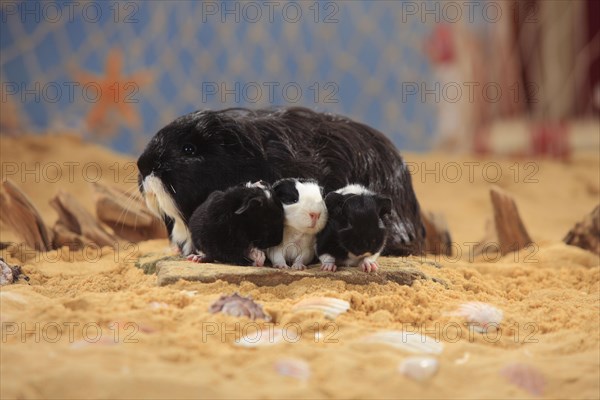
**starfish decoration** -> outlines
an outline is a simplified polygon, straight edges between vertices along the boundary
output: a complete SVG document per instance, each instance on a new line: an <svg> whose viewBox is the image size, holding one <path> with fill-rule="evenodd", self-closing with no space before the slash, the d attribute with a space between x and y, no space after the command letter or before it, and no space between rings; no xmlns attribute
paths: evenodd
<svg viewBox="0 0 600 400"><path fill-rule="evenodd" d="M74 71L75 80L82 86L86 88L87 100L92 105L86 117L86 123L93 134L112 136L116 131L117 124L122 121L128 126L135 130L141 128L141 118L135 105L138 101L139 89L152 81L153 73L148 70L139 71L129 75L122 74L123 66L123 52L117 49L111 49L108 54L105 65L105 71L103 76L92 74L86 71ZM113 117L117 114L117 118Z"/></svg>

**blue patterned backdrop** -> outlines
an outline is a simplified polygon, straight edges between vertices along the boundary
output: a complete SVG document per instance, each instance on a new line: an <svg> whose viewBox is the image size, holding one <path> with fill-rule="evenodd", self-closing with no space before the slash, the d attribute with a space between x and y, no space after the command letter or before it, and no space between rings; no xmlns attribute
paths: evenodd
<svg viewBox="0 0 600 400"><path fill-rule="evenodd" d="M341 113L367 123L385 132L401 147L416 150L426 149L436 128L435 108L413 96L402 96L402 82L434 80L422 43L434 24L408 17L402 2L261 2L183 2L161 1L135 2L3 2L0 29L3 131L17 130L30 132L73 131L124 152L138 152L152 134L175 117L200 108L218 109L233 106L302 105L319 110Z"/></svg>

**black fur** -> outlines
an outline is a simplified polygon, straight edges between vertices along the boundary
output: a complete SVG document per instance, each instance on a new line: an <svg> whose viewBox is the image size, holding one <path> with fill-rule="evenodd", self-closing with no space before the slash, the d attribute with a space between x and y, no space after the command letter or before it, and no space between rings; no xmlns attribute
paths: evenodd
<svg viewBox="0 0 600 400"><path fill-rule="evenodd" d="M152 139L137 162L142 179L153 172L160 178L173 197L186 223L196 208L215 190L223 190L238 183L262 179L271 182L287 177L314 178L329 192L340 188L351 182L361 184L375 192L391 198L394 206L391 213L384 220L389 232L386 253L399 255L421 253L425 232L420 216L419 205L414 193L410 175L397 150L387 137L373 128L341 116L316 112L303 108L275 108L252 111L245 109L228 109L220 111L200 111L180 117L159 131Z"/></svg>
<svg viewBox="0 0 600 400"><path fill-rule="evenodd" d="M373 194L343 194L332 192L326 196L325 201L328 209L329 217L326 227L317 236L317 255L328 254L334 257L338 263L348 259L350 252L358 256L368 252L372 254L380 252L385 245L387 234L387 229L380 227L380 220L391 212L392 204L389 198Z"/></svg>
<svg viewBox="0 0 600 400"><path fill-rule="evenodd" d="M253 247L264 249L279 244L282 240L283 235L284 217L283 208L280 201L271 194L268 198L263 189L254 187L235 186L224 191L216 191L210 194L207 200L196 209L189 221L194 247L205 254L204 262L211 262L216 261L238 265L250 265L254 262L248 257L249 250Z"/></svg>
<svg viewBox="0 0 600 400"><path fill-rule="evenodd" d="M319 183L313 179L284 178L279 180L273 184L273 190L275 194L283 204L293 204L298 202L299 198L299 194L295 184L298 182L304 183L311 182L317 184Z"/></svg>

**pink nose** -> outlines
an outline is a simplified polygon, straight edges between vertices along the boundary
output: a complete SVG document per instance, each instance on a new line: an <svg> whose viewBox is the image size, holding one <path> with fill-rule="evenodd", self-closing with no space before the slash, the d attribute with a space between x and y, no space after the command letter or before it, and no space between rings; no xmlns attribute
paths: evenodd
<svg viewBox="0 0 600 400"><path fill-rule="evenodd" d="M309 215L312 221L313 225L314 226L317 222L321 214L321 213L310 212Z"/></svg>

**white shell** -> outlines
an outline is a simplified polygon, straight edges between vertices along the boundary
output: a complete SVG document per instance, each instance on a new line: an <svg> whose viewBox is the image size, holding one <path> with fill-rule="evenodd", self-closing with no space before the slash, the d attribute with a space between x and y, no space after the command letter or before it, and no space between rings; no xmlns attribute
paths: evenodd
<svg viewBox="0 0 600 400"><path fill-rule="evenodd" d="M449 313L449 315L454 315L463 317L466 321L473 329L475 331L481 333L491 330L496 330L499 326L503 318L503 312L499 309L487 303L479 302L469 302L461 305L456 311Z"/></svg>
<svg viewBox="0 0 600 400"><path fill-rule="evenodd" d="M0 265L1 269L0 278L0 286L8 285L13 283L15 279L13 272L13 271L7 263L5 263L0 257Z"/></svg>
<svg viewBox="0 0 600 400"><path fill-rule="evenodd" d="M504 366L499 373L503 376L512 384L519 387L534 396L543 396L547 384L545 376L537 368L530 365L519 363L513 363Z"/></svg>
<svg viewBox="0 0 600 400"><path fill-rule="evenodd" d="M369 343L376 343L385 344L404 351L419 354L440 354L443 350L443 343L440 342L431 337L414 332L398 331L381 331L365 337L363 341Z"/></svg>
<svg viewBox="0 0 600 400"><path fill-rule="evenodd" d="M285 358L277 361L274 366L275 370L282 376L287 376L301 380L309 380L311 373L311 369L309 364L305 361L300 359L292 358Z"/></svg>
<svg viewBox="0 0 600 400"><path fill-rule="evenodd" d="M404 375L414 380L421 382L427 380L437 373L439 366L438 360L432 357L420 356L415 356L404 359L399 365L399 371Z"/></svg>
<svg viewBox="0 0 600 400"><path fill-rule="evenodd" d="M235 345L242 347L246 347L250 348L259 347L270 346L284 341L284 333L282 329L271 329L267 328L260 331L256 331L243 336L235 341ZM297 338L292 338L290 339L294 340ZM289 334L287 331L286 333L288 336Z"/></svg>
<svg viewBox="0 0 600 400"><path fill-rule="evenodd" d="M148 306L151 309L165 309L170 307L169 304L162 302L153 301L149 303Z"/></svg>
<svg viewBox="0 0 600 400"><path fill-rule="evenodd" d="M315 297L302 300L294 305L292 308L292 312L315 311L321 311L328 319L334 319L339 315L349 310L350 308L350 303L344 300L328 297Z"/></svg>

